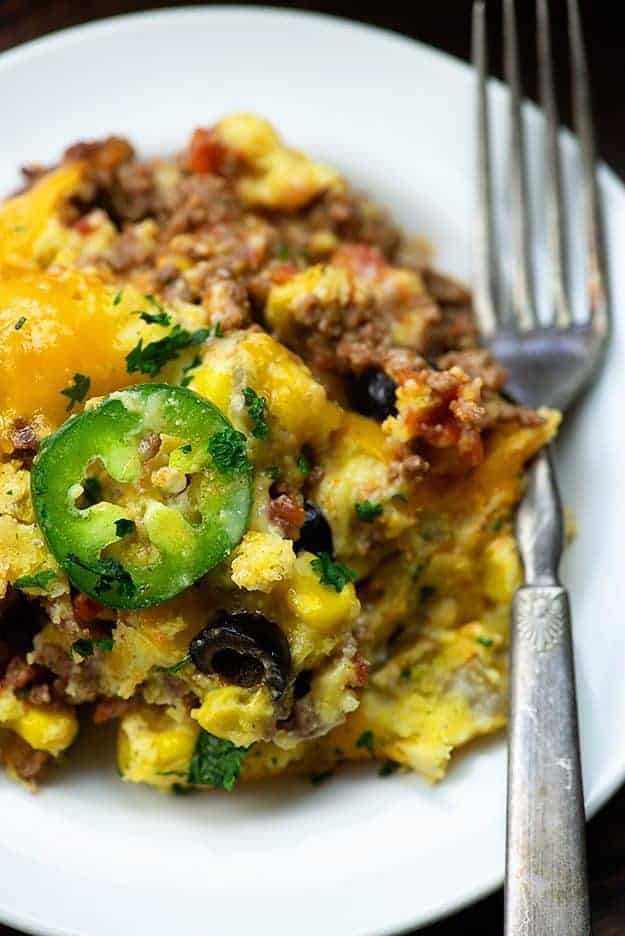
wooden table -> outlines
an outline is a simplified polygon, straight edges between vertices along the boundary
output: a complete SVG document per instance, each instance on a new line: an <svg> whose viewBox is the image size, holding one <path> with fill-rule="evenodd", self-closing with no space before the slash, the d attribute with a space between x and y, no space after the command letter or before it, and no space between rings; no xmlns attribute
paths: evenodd
<svg viewBox="0 0 625 936"><path fill-rule="evenodd" d="M623 52L623 37L615 4L582 0L594 86L598 138L601 155L625 177L625 135L623 97L625 86L625 56ZM625 792L624 788L589 825L589 860L595 936L622 936L625 932ZM469 30L470 0L438 0L434 3L412 3L412 13L393 10L394 4L376 4L388 10L363 14L364 4L355 2L293 3L271 0L274 6L292 6L355 17L402 32L466 58L469 51ZM150 7L173 6L174 2L141 3L134 0L61 0L0 0L0 51L51 31L89 20ZM463 912L421 931L421 936L500 936L502 927L502 895L498 893ZM563 116L568 119L569 101L566 85L566 44L563 32L556 27L554 39L556 59L559 66ZM530 61L533 54L533 26L530 0L523 0L519 7L524 58ZM552 0L556 19L564 15L564 0ZM0 924L0 936L17 936L16 932ZM499 27L496 19L497 9L493 9L491 26L494 33ZM528 82L528 92L534 94L535 86Z"/></svg>

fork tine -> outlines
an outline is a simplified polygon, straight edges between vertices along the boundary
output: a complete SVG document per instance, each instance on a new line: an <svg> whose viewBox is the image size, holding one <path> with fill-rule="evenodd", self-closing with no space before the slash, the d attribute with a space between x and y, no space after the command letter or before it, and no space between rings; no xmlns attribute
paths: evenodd
<svg viewBox="0 0 625 936"><path fill-rule="evenodd" d="M597 184L595 142L591 106L590 84L578 0L568 0L568 17L571 54L574 127L580 143L588 257L590 314L593 326L599 333L606 335L609 330L609 304L607 294L607 282L603 220Z"/></svg>
<svg viewBox="0 0 625 936"><path fill-rule="evenodd" d="M522 98L516 20L515 0L504 0L504 59L505 73L510 95L510 179L514 269L513 273L512 306L520 330L529 330L537 323L530 245L530 226L522 109L521 104Z"/></svg>
<svg viewBox="0 0 625 936"><path fill-rule="evenodd" d="M488 337L497 329L498 304L495 243L495 231L493 207L492 174L490 151L490 129L487 86L488 64L486 26L486 12L484 0L475 0L473 6L472 29L472 57L477 79L477 125L478 187L478 227L476 239L475 312L482 335Z"/></svg>
<svg viewBox="0 0 625 936"><path fill-rule="evenodd" d="M567 327L571 322L571 311L568 295L569 276L566 255L566 228L562 182L562 174L558 134L559 120L554 87L550 23L547 0L537 0L537 43L540 85L540 98L545 117L545 185L547 222L552 278L552 301L549 314L559 327Z"/></svg>

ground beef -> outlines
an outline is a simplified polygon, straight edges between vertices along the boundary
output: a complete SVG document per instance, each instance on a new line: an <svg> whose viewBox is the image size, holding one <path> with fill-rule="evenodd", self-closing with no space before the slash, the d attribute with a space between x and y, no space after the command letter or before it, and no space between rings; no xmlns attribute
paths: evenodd
<svg viewBox="0 0 625 936"><path fill-rule="evenodd" d="M36 666L30 664L22 657L16 656L9 661L3 676L0 682L0 688L9 690L14 692L22 689L31 683L35 680L39 672Z"/></svg>
<svg viewBox="0 0 625 936"><path fill-rule="evenodd" d="M272 484L272 490L275 495L270 501L268 511L269 522L277 526L286 538L296 541L299 537L300 531L305 521L305 512L302 501L301 495L284 491Z"/></svg>
<svg viewBox="0 0 625 936"><path fill-rule="evenodd" d="M122 716L132 707L134 701L118 698L105 698L97 702L93 712L93 723L100 724Z"/></svg>
<svg viewBox="0 0 625 936"><path fill-rule="evenodd" d="M18 776L25 781L31 781L36 778L50 759L50 755L43 751L37 751L30 747L27 743L17 736L12 737L10 757L10 765Z"/></svg>

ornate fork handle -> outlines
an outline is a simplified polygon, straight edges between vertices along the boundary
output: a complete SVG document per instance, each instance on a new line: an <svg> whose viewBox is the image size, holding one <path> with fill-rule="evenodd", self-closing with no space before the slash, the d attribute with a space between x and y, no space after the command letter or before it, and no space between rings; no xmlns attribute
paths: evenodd
<svg viewBox="0 0 625 936"><path fill-rule="evenodd" d="M513 603L511 666L511 716L508 761L508 804L507 885L505 901L505 936L587 936L592 932L586 878L585 829L569 604L566 590L556 582L552 561L556 558L560 504L549 459L544 453L533 466L527 495L519 513L518 530L528 583L519 590Z"/></svg>

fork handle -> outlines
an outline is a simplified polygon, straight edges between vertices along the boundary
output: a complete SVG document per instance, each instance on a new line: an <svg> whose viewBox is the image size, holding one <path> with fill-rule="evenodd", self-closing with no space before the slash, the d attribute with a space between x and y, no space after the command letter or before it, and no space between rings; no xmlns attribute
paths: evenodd
<svg viewBox="0 0 625 936"><path fill-rule="evenodd" d="M528 585L518 591L513 604L512 620L510 733L508 759L508 822L505 900L505 936L589 936L591 928L586 872L585 827L569 603L566 590L558 585Z"/></svg>

